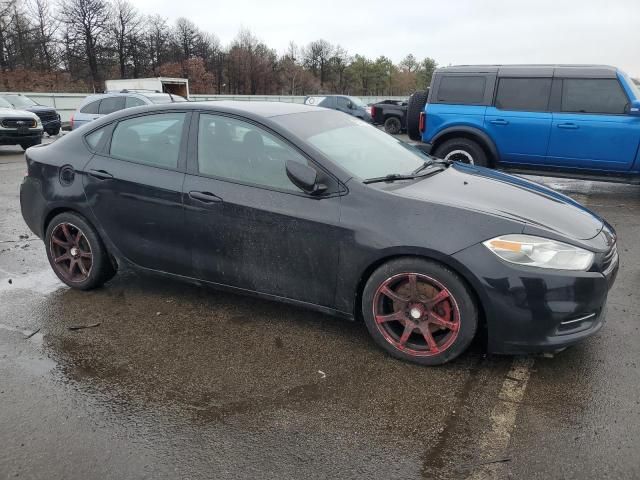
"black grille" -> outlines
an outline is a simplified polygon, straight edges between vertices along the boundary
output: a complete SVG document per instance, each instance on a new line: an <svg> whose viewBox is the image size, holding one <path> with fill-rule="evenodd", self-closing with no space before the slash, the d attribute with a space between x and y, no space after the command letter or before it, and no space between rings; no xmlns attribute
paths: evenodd
<svg viewBox="0 0 640 480"><path fill-rule="evenodd" d="M52 111L46 111L36 112L36 113L42 121L48 121L57 120L58 116L55 110L50 110Z"/></svg>
<svg viewBox="0 0 640 480"><path fill-rule="evenodd" d="M31 118L12 118L10 119L4 119L2 122L2 126L5 128L15 128L24 127L33 128L37 126L37 122Z"/></svg>

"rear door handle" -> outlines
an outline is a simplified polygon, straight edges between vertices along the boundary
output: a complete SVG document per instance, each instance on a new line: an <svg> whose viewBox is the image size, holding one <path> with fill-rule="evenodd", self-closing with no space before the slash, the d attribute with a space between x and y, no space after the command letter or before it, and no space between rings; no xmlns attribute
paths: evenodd
<svg viewBox="0 0 640 480"><path fill-rule="evenodd" d="M578 129L579 127L577 124L573 123L560 123L556 125L558 128L567 129Z"/></svg>
<svg viewBox="0 0 640 480"><path fill-rule="evenodd" d="M114 179L113 175L103 170L89 170L89 175L90 175L101 180Z"/></svg>
<svg viewBox="0 0 640 480"><path fill-rule="evenodd" d="M223 202L221 198L209 192L195 191L189 191L189 197L204 203L216 203Z"/></svg>
<svg viewBox="0 0 640 480"><path fill-rule="evenodd" d="M495 125L508 125L509 123L509 122L503 119L493 119L495 120L490 120L490 124L491 123Z"/></svg>

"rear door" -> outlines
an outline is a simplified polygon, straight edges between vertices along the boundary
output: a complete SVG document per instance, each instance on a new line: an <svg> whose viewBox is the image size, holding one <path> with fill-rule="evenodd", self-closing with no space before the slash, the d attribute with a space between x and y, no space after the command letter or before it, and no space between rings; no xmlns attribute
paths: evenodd
<svg viewBox="0 0 640 480"><path fill-rule="evenodd" d="M142 267L171 273L186 274L190 272L190 254L184 224L182 189L186 159L186 144L184 140L190 114L184 112L169 111L126 118L114 125L111 137L94 156L87 166L84 184L88 201L98 222L110 240L127 259ZM86 140L91 144L89 135Z"/></svg>
<svg viewBox="0 0 640 480"><path fill-rule="evenodd" d="M189 171L184 184L186 219L195 276L211 282L326 306L334 305L338 257L341 231L339 224L340 198L336 193L313 197L302 192L286 177L285 162L291 160L313 165L311 161L287 141L259 125L240 118L210 113L199 113L198 129L192 128ZM327 176L323 182L330 186L328 192L338 192L338 184Z"/></svg>
<svg viewBox="0 0 640 480"><path fill-rule="evenodd" d="M635 159L640 141L640 118L627 114L629 100L617 78L564 78L555 80L554 88L557 92L558 99L554 108L548 155L548 164L560 167L624 172L630 170Z"/></svg>
<svg viewBox="0 0 640 480"><path fill-rule="evenodd" d="M507 163L536 165L544 163L547 151L552 120L552 115L549 111L549 105L552 82L552 77L546 78L499 78L493 105L487 108L485 115L485 130L494 141L499 152L501 162Z"/></svg>

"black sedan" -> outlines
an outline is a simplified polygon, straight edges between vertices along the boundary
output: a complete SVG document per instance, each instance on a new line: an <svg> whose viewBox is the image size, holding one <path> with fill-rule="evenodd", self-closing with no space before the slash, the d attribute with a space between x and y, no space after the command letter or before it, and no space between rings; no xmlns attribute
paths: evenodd
<svg viewBox="0 0 640 480"><path fill-rule="evenodd" d="M276 103L215 102L145 106L114 113L81 128L51 144L30 148L26 154L28 172L21 186L22 215L33 232L44 240L51 266L60 279L71 287L86 290L105 284L122 265L199 281L223 288L295 304L350 319L363 319L375 342L396 357L427 365L441 364L463 353L479 330L486 328L490 352L511 353L561 349L599 331L604 322L607 296L618 268L615 232L606 222L569 198L537 184L492 170L437 160L359 120L339 112L300 105Z"/></svg>

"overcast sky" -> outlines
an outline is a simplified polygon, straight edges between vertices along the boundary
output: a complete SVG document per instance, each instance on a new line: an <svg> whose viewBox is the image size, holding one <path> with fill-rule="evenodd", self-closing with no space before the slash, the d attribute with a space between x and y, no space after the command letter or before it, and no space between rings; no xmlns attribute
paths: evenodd
<svg viewBox="0 0 640 480"><path fill-rule="evenodd" d="M344 47L351 54L360 53L370 57L384 55L397 62L410 52L419 58L431 56L441 65L479 63L601 63L615 65L640 78L640 0L363 0L319 1L297 0L131 0L143 13L157 13L171 20L181 16L191 19L202 29L216 34L225 46L234 38L240 27L247 27L261 40L282 54L291 39L301 46L320 37Z"/></svg>

